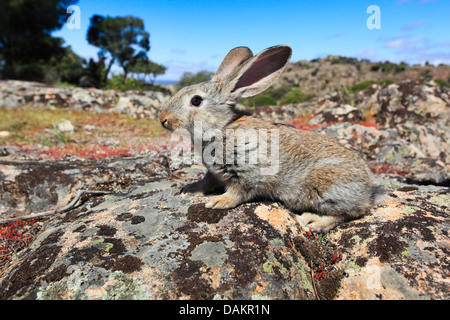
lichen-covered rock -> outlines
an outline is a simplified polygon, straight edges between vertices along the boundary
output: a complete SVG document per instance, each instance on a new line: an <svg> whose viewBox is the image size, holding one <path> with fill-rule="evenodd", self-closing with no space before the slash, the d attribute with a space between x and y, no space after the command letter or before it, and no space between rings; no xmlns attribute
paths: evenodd
<svg viewBox="0 0 450 320"><path fill-rule="evenodd" d="M33 242L0 270L0 299L449 299L449 217L450 209L449 171L449 90L430 83L406 81L387 85L373 85L353 95L343 94L317 98L299 105L260 108L257 113L268 120L295 124L292 120L309 114L311 128L333 137L365 158L379 183L390 190L386 200L365 217L345 223L325 234L310 234L299 226L295 215L278 203L268 202L247 203L231 210L213 210L205 208L206 197L179 195L181 186L196 179L205 170L192 159L188 163L162 155L119 159L56 161L0 161L0 218L60 207L68 203L78 189L110 190L110 195L87 198L66 213L38 220L33 233L39 232ZM0 81L0 107L13 108L22 104L55 106L102 111L113 109L133 116L154 118L162 100L151 95L82 89L51 88L35 83ZM7 146L0 148L0 155L15 153L18 147ZM376 117L368 123L367 115Z"/></svg>
<svg viewBox="0 0 450 320"><path fill-rule="evenodd" d="M392 191L386 200L364 218L345 223L326 234L313 234L304 231L298 224L295 214L285 209L281 204L269 202L246 203L232 210L214 210L205 208L206 197L180 195L179 190L184 181L171 179L151 181L137 177L119 193L89 199L69 212L48 218L44 227L31 245L20 253L0 275L0 299L449 299L447 279L448 268L449 226L448 218L450 203L448 187L409 185L390 178L378 181Z"/></svg>
<svg viewBox="0 0 450 320"><path fill-rule="evenodd" d="M268 121L285 122L303 129L313 130L332 136L348 147L356 150L371 163L372 170L380 174L388 171L403 175L414 182L450 186L450 129L450 102L448 98L450 93L448 88L438 86L432 82L411 81L407 80L386 85L374 84L363 90L356 93L340 92L327 96L322 96L297 105L269 107L262 107L255 110L256 115Z"/></svg>
<svg viewBox="0 0 450 320"><path fill-rule="evenodd" d="M104 202L75 210L67 217L55 217L30 247L17 258L20 262L3 275L0 287L1 299L19 298L52 299L177 299L188 298L195 299L267 297L273 299L314 299L314 295L308 267L293 244L295 237L300 235L300 230L291 214L277 204L247 204L233 210L216 211L204 208L204 204L178 195L173 181L162 181L143 184L128 194L105 196Z"/></svg>
<svg viewBox="0 0 450 320"><path fill-rule="evenodd" d="M327 237L329 241L338 243L346 252L346 270L349 276L343 280L338 299L449 299L447 275L450 266L449 251L449 234L450 194L447 188L431 186L420 186L406 185L391 181L385 181L386 185L394 190L388 199L368 216L338 228Z"/></svg>
<svg viewBox="0 0 450 320"><path fill-rule="evenodd" d="M5 218L15 213L15 215L61 207L68 203L71 197L79 190L93 188L109 191L119 191L130 184L134 179L147 180L157 180L168 176L167 171L155 159L141 158L129 158L107 159L99 161L87 160L57 161L0 161L0 218Z"/></svg>
<svg viewBox="0 0 450 320"><path fill-rule="evenodd" d="M9 108L16 108L19 106L46 107L50 106L80 110L92 110L98 112L105 112L116 111L137 118L141 118L156 119L159 111L163 103L167 100L168 96L160 92L146 91L130 91L124 92L112 90L104 90L92 88L73 88L52 86L34 82L7 80L0 80L0 107Z"/></svg>

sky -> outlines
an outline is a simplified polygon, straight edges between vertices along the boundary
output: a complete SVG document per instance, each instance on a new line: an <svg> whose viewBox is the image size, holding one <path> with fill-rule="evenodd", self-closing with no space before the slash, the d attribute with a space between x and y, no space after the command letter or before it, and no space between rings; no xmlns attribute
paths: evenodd
<svg viewBox="0 0 450 320"><path fill-rule="evenodd" d="M237 46L248 46L255 54L268 47L280 44L290 45L294 51L291 61L308 60L333 55L361 58L378 61L406 62L410 64L423 64L427 61L433 64L445 63L450 65L450 0L399 0L387 1L343 0L339 1L299 0L224 0L217 1L182 0L130 0L126 1L106 0L80 0L77 4L80 9L80 29L69 29L67 25L51 34L64 39L79 56L97 59L98 48L88 44L86 37L90 18L95 14L114 17L131 15L142 18L146 29L150 34L151 49L148 54L150 60L167 66L166 74L156 80L177 80L185 72L197 72L201 70L215 71L228 51ZM372 5L378 6L379 11L367 10ZM112 72L120 73L120 68L116 66Z"/></svg>

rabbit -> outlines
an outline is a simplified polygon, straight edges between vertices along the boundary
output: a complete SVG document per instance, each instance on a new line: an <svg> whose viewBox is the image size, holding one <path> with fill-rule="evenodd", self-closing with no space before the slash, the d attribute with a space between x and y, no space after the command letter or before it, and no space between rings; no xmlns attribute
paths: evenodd
<svg viewBox="0 0 450 320"><path fill-rule="evenodd" d="M215 149L217 156L214 161L203 161L207 171L203 179L182 188L181 193L201 192L207 195L221 189L226 192L212 197L205 207L215 209L233 208L243 203L257 199L266 199L280 202L294 213L300 214L297 219L304 229L319 232L326 232L342 222L363 216L383 198L384 190L372 182L370 169L356 153L348 149L332 138L322 134L266 122L237 109L236 104L240 99L253 96L267 89L280 76L290 59L292 52L290 46L280 45L266 49L254 56L248 47L238 47L231 50L226 56L211 80L182 88L172 96L164 106L160 114L160 121L163 127L170 131L185 130L191 137L192 143L202 145L195 151L204 152L214 141L223 139L223 146ZM239 160L248 159L262 148L261 140L251 136L244 144L248 149L239 149L234 142L247 130L266 133L267 144L276 155L277 170L271 174L263 173L260 163ZM218 161L233 155L237 158L230 161ZM278 133L277 140L267 132ZM272 145L272 140L278 143Z"/></svg>

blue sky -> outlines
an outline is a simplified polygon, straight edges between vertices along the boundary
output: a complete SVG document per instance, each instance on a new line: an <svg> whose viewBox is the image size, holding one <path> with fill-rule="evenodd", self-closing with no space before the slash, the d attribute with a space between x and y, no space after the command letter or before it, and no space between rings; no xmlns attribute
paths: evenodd
<svg viewBox="0 0 450 320"><path fill-rule="evenodd" d="M131 0L127 1L101 0L81 0L76 4L80 7L81 19L81 29L68 29L66 25L60 30L53 33L54 36L62 37L75 52L85 58L97 57L98 48L87 44L86 37L90 17L95 14L114 16L134 15L143 19L146 29L150 34L151 49L149 53L149 58L168 67L166 75L159 77L160 80L177 80L184 71L196 72L202 70L215 71L228 51L237 46L247 46L255 53L273 45L286 44L293 48L293 56L291 61L308 60L333 54L368 59L373 61L388 60L395 62L404 61L411 64L429 62L434 64L445 63L450 64L450 0L396 0L392 1L364 0L318 1L308 0L222 0L218 1L178 0ZM367 29L366 21L373 13L367 13L367 8L371 5L377 5L380 9L380 29ZM116 67L113 71L119 72L120 68Z"/></svg>

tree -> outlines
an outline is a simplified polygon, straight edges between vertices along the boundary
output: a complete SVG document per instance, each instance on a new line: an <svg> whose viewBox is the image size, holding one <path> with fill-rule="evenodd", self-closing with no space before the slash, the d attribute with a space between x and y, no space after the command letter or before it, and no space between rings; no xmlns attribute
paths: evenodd
<svg viewBox="0 0 450 320"><path fill-rule="evenodd" d="M80 77L85 73L83 66L85 64L85 60L72 51L71 45L64 48L64 55L59 59L52 57L49 62L49 69L56 73L57 79L54 79L58 82L65 82L77 85ZM56 81L44 81L52 83Z"/></svg>
<svg viewBox="0 0 450 320"><path fill-rule="evenodd" d="M94 61L91 57L85 64L83 75L79 78L79 86L84 87L93 87L100 88L106 83L103 83L104 75L106 71L104 59L99 59L98 61Z"/></svg>
<svg viewBox="0 0 450 320"><path fill-rule="evenodd" d="M64 42L61 38L55 38L50 35L52 31L60 29L69 16L66 12L67 7L77 2L77 0L32 0L22 1L8 0L2 2L0 12L0 56L2 56L2 77L7 78L33 80L39 81L43 79L45 72L45 65L49 62L51 58L61 59L66 52L62 46Z"/></svg>
<svg viewBox="0 0 450 320"><path fill-rule="evenodd" d="M156 76L164 74L167 68L164 66L156 63L149 60L144 60L146 61L139 61L132 65L129 71L135 74L139 77L139 75L143 75L143 79L139 79L144 82L149 75L150 79L150 84L153 85L155 80Z"/></svg>
<svg viewBox="0 0 450 320"><path fill-rule="evenodd" d="M195 74L194 74L190 72L184 72L180 79L176 84L176 87L180 88L194 84L211 80L211 79L215 72L211 72L203 70Z"/></svg>
<svg viewBox="0 0 450 320"><path fill-rule="evenodd" d="M103 81L106 83L107 77L112 66L116 62L123 68L124 72L123 78L125 79L130 70L130 67L139 61L143 60L147 60L147 53L150 49L149 33L145 31L143 20L139 18L131 16L121 17L105 17L98 15L93 15L90 20L90 26L87 35L87 39L89 43L100 48L99 55L100 59L105 59L109 53L110 60L105 73Z"/></svg>

